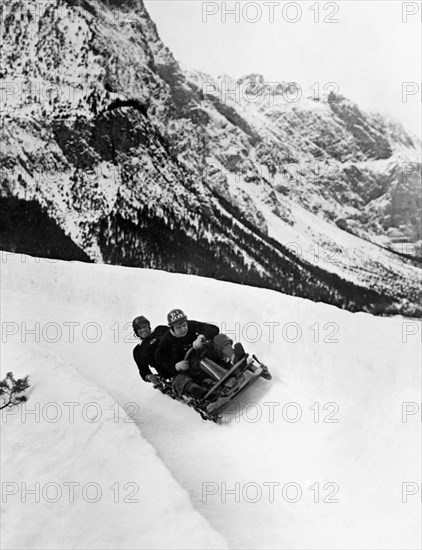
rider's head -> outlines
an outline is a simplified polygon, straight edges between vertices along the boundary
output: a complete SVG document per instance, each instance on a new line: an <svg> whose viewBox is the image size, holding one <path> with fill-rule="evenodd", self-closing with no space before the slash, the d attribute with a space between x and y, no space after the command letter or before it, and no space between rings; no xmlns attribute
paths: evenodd
<svg viewBox="0 0 422 550"><path fill-rule="evenodd" d="M143 316L138 316L133 320L132 325L135 335L141 339L143 339L147 337L151 332L151 326L149 320Z"/></svg>
<svg viewBox="0 0 422 550"><path fill-rule="evenodd" d="M178 338L181 338L187 335L188 330L187 317L181 309L173 309L168 313L167 318L168 324L170 328L171 333Z"/></svg>

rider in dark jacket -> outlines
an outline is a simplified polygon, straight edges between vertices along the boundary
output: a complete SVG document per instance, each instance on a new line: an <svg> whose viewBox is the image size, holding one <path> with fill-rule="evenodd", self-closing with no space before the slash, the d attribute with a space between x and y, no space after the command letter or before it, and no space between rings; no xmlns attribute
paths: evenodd
<svg viewBox="0 0 422 550"><path fill-rule="evenodd" d="M206 390L199 385L203 378L201 370L189 366L189 362L184 359L187 351L192 347L199 352L204 345L204 341L213 339L219 332L218 327L214 325L195 321L188 321L186 316L180 308L170 311L167 318L170 329L161 339L156 352L156 368L159 375L166 379L171 379L173 382L173 387L179 395L187 394L199 398L206 394Z"/></svg>
<svg viewBox="0 0 422 550"><path fill-rule="evenodd" d="M157 326L152 332L149 320L143 316L139 316L134 319L132 324L135 335L142 341L133 349L133 357L138 367L139 373L143 380L148 382L155 383L157 382L157 376L149 369L151 367L157 370L155 356L158 345L161 338L169 329L167 326L161 325Z"/></svg>

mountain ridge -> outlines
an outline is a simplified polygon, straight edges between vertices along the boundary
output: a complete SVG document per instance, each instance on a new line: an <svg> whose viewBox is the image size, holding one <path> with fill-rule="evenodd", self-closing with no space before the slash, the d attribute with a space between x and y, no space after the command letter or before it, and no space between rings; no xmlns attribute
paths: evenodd
<svg viewBox="0 0 422 550"><path fill-rule="evenodd" d="M6 95L6 115L2 135L5 145L2 196L37 201L82 250L95 260L197 273L255 284L355 309L366 309L376 312L416 312L419 272L410 259L403 259L374 245L362 260L358 252L339 255L339 265L317 265L310 255L295 256L282 233L295 228L298 244L305 233L317 243L328 242L324 233L310 236L319 218L344 226L335 228L335 243L348 238L343 229L372 240L390 203L379 202L362 213L368 167L359 171L359 162L384 162L392 139L377 139L385 125L382 119L364 118L365 128L346 132L351 116L356 113L348 100L340 100L335 107L305 100L297 105L274 105L234 104L203 93L199 75L185 74L161 40L143 4L83 1L52 2L38 19L7 14L3 31L7 65L6 83L19 93ZM318 112L344 121L347 140L337 143L333 131L327 133ZM334 173L314 174L335 157L352 166L337 166ZM375 195L386 188L385 175L374 172L372 185ZM298 216L303 206L311 217L304 231L300 227ZM417 172L412 172L411 190L404 193L406 201L418 184ZM402 142L402 158L413 159L411 150ZM384 274L400 280L393 291ZM16 57L16 41L20 39L21 55ZM13 2L25 13L24 2ZM274 217L282 229L274 232ZM364 227L369 221L374 225L369 233ZM255 87L264 78L254 75ZM401 161L395 159L394 178ZM34 91L34 79L43 93ZM148 238L160 226L156 239ZM317 120L311 134L309 122Z"/></svg>

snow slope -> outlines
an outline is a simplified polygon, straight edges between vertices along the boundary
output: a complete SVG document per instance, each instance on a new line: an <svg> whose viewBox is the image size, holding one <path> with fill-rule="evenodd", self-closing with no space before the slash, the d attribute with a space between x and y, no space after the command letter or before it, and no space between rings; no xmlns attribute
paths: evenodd
<svg viewBox="0 0 422 550"><path fill-rule="evenodd" d="M286 198L285 203L288 207L292 220L290 224L273 213L270 206L264 202L266 198L261 186L252 181L245 181L243 177L229 176L228 180L232 189L239 187L250 195L264 217L268 228L268 235L277 241L284 244L299 257L330 272L336 273L345 279L364 286L376 274L386 282L391 281L391 287L399 286L398 280L413 281L416 289L420 285L421 277L420 268L415 265L403 262L402 258L370 241L358 237L321 218L294 201ZM397 251L402 252L407 249L402 244Z"/></svg>
<svg viewBox="0 0 422 550"><path fill-rule="evenodd" d="M148 443L140 435L136 425L108 393L92 382L52 350L43 350L29 343L16 349L6 344L1 367L12 368L15 374L30 374L32 387L27 404L19 410L2 411L2 481L3 503L2 548L67 548L96 548L100 549L135 548L179 548L226 547L224 541L192 507L188 497ZM162 530L162 520L165 516L166 529Z"/></svg>
<svg viewBox="0 0 422 550"><path fill-rule="evenodd" d="M420 415L412 414L402 421L403 402L412 413L420 401L420 323L399 317L381 318L362 313L354 314L334 307L270 291L191 276L148 270L47 260L3 253L1 259L2 348L1 376L12 370L16 376L30 375L31 388L23 412L39 405L40 417L2 414L2 528L4 548L185 548L189 547L232 548L418 548L420 539L420 491L402 502L403 482L412 493L420 486ZM203 422L193 410L167 398L140 380L132 355L131 319L137 314L147 315L153 324L163 323L169 308L182 307L191 318L213 321L269 364L275 378L262 392L249 395L252 405L230 411L221 426ZM23 503L21 482L40 483L40 504L30 494ZM86 502L96 496L93 486L83 499L82 487L91 481L103 490L98 502ZM78 483L73 504L69 502L65 481ZM57 483L63 491L63 497L54 504L54 487L45 487L47 483ZM69 402L74 402L74 422L69 421ZM9 492L5 502L5 481Z"/></svg>

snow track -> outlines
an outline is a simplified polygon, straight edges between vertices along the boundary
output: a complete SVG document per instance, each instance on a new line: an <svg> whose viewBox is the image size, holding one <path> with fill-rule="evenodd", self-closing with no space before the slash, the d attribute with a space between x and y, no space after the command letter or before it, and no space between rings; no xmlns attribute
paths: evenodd
<svg viewBox="0 0 422 550"><path fill-rule="evenodd" d="M403 482L420 483L420 425L415 414L402 423L402 402L420 403L420 334L412 334L421 324L401 318L377 318L265 290L165 272L41 260L7 253L1 266L3 339L2 376L11 369L16 376L31 375L28 409L38 402L43 412L39 422L24 422L16 413L3 420L2 482L98 482L104 495L96 504L80 498L73 503L21 502L20 495L9 495L4 507L3 539L7 548L181 548L193 547L228 548L418 548L420 533L420 498L415 494L402 503ZM256 401L243 410L233 409L222 426L204 422L192 409L171 400L140 380L133 360L130 321L137 314L145 314L153 324L162 323L171 307L182 307L191 318L215 322L268 364L274 377L265 393L248 396ZM55 401L64 415L57 423L46 420L43 405ZM127 482L137 483L139 503L123 503ZM64 402L77 402L74 424L69 422ZM95 406L81 410L90 401L99 404L102 419L92 422ZM114 503L110 485L120 483L120 503ZM32 518L21 528L23 518Z"/></svg>
<svg viewBox="0 0 422 550"><path fill-rule="evenodd" d="M49 350L41 350L31 343L17 349L12 347L13 360L6 346L5 363L13 366L15 373L30 373L31 381L28 404L2 416L4 430L2 457L4 516L2 548L81 548L197 548L208 542L210 547L226 547L225 542L193 508L188 495L179 485L152 448L139 433L136 423L128 422L127 409L121 408L111 396ZM166 525L165 531L161 526L164 517Z"/></svg>

